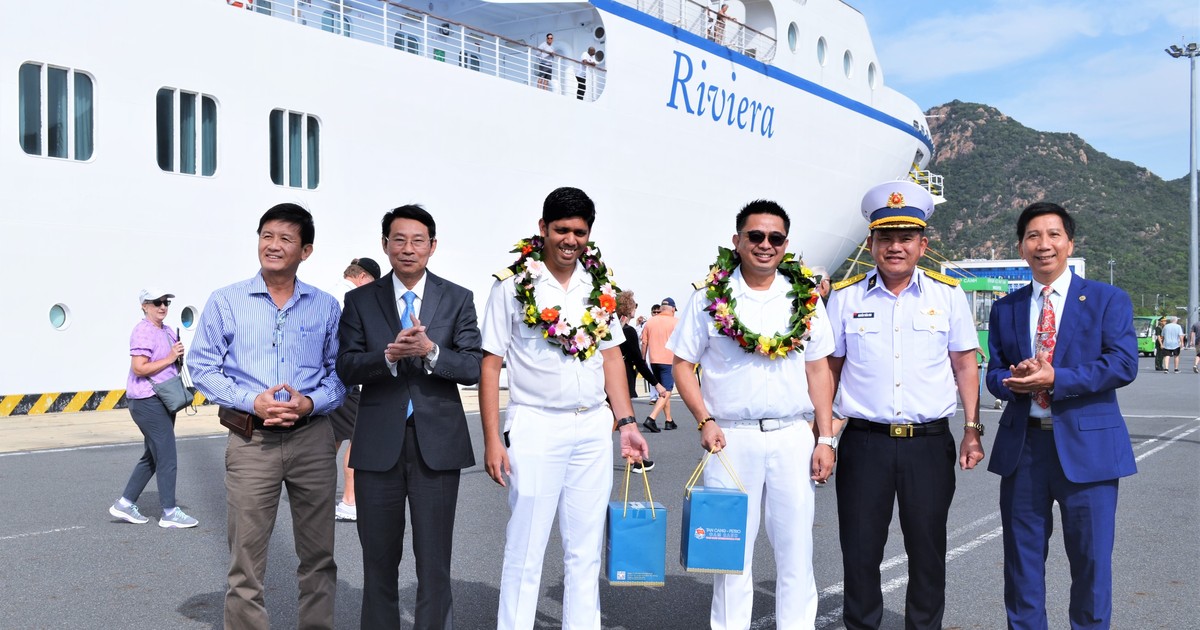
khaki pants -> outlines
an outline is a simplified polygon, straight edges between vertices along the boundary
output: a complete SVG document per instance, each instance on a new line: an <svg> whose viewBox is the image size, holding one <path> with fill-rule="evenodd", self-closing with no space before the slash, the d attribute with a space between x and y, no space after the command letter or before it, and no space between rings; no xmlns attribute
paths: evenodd
<svg viewBox="0 0 1200 630"><path fill-rule="evenodd" d="M255 430L250 439L230 434L226 451L226 480L230 561L225 607L225 628L238 630L260 628L265 630L270 626L264 602L263 584L269 543L275 522L282 485L287 487L291 509L296 552L300 561L297 573L299 584L299 629L332 628L336 585L336 565L334 559L334 510L337 473L335 443L330 422L323 416L304 427L288 433Z"/></svg>

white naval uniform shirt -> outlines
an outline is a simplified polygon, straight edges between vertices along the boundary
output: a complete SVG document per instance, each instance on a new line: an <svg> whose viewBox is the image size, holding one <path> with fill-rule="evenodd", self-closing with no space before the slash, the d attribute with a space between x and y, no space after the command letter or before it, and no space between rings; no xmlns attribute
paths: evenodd
<svg viewBox="0 0 1200 630"><path fill-rule="evenodd" d="M819 299L811 321L811 334L802 352L790 352L787 357L772 360L756 353L748 353L732 339L718 332L711 315L705 310L710 302L704 290L695 292L683 306L679 321L666 346L678 357L703 366L702 397L709 412L718 420L756 420L769 418L790 419L811 416L814 408L809 398L805 362L822 359L834 350L832 334L824 307ZM745 285L739 266L730 277L731 296L736 300L735 314L749 330L762 334L778 334L787 330L793 300L786 295L792 286L787 278L777 273L770 287L764 291L753 291Z"/></svg>
<svg viewBox="0 0 1200 630"><path fill-rule="evenodd" d="M832 356L845 357L840 380L840 413L846 417L856 417L884 423L923 423L954 415L957 404L957 390L948 352L975 350L979 345L970 306L962 289L930 279L917 269L908 286L897 296L888 291L875 269L865 279L832 293L828 306L836 347Z"/></svg>
<svg viewBox="0 0 1200 630"><path fill-rule="evenodd" d="M1069 268L1050 284L1053 290L1049 297L1054 309L1056 331L1061 329L1061 320L1072 276L1071 270ZM1043 298L1041 294L1044 286L1036 280L1032 280L1032 296L1030 302L1030 357L1036 357L1037 345L1037 328L1043 306ZM1034 403L1030 405L1029 415L1033 417L1046 418L1052 417L1052 410Z"/></svg>
<svg viewBox="0 0 1200 630"><path fill-rule="evenodd" d="M568 410L597 407L605 401L603 361L600 351L620 346L624 339L621 326L614 312L609 321L610 340L599 342L597 353L583 361L564 353L561 347L546 340L541 326L530 327L524 323L524 311L517 302L514 276L493 284L481 321L482 349L488 353L506 358L510 403L551 409ZM560 307L561 317L574 326L579 326L593 286L590 276L578 262L566 289L546 270L534 282L534 292L538 310L550 307Z"/></svg>

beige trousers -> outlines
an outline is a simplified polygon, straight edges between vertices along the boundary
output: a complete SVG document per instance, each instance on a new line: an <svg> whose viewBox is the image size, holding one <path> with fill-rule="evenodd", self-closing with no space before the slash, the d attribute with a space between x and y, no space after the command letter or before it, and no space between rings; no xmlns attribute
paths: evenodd
<svg viewBox="0 0 1200 630"><path fill-rule="evenodd" d="M297 573L299 584L299 629L328 629L333 627L337 567L334 560L334 513L337 472L335 440L328 417L319 417L306 426L289 433L255 430L250 438L230 434L226 451L226 480L230 558L224 620L226 630L268 629L270 625L264 602L263 582L270 539L275 523L282 487L287 486L292 518L296 552L300 561Z"/></svg>

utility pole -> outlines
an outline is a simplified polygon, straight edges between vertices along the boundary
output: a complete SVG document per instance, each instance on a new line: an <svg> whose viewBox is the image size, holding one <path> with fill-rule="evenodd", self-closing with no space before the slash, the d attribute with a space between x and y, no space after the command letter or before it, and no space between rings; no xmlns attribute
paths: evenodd
<svg viewBox="0 0 1200 630"><path fill-rule="evenodd" d="M1110 258L1108 262L1110 273L1110 285L1114 285L1114 272L1115 260Z"/></svg>
<svg viewBox="0 0 1200 630"><path fill-rule="evenodd" d="M1200 54L1200 46L1193 42L1183 47L1173 45L1165 50L1173 58L1185 57L1189 59L1190 67L1189 81L1190 85L1190 131L1189 135L1190 147L1189 173L1190 183L1189 207L1190 217L1189 266L1189 286L1188 319L1189 326L1200 318L1200 239L1198 229L1197 136L1197 106L1196 59Z"/></svg>

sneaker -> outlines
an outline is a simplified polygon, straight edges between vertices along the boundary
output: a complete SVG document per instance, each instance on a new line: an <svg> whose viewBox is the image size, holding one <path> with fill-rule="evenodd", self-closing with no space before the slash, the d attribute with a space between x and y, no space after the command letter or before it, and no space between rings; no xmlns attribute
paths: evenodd
<svg viewBox="0 0 1200 630"><path fill-rule="evenodd" d="M641 474L654 468L654 461L645 458L643 461L633 463L631 469L633 473Z"/></svg>
<svg viewBox="0 0 1200 630"><path fill-rule="evenodd" d="M662 431L658 426L656 422L653 418L647 417L642 424L650 433L658 433Z"/></svg>
<svg viewBox="0 0 1200 630"><path fill-rule="evenodd" d="M1200 373L1200 367L1194 366L1193 367L1193 373Z"/></svg>
<svg viewBox="0 0 1200 630"><path fill-rule="evenodd" d="M674 430L678 428L677 424L673 421L667 420L664 425L664 430Z"/></svg>
<svg viewBox="0 0 1200 630"><path fill-rule="evenodd" d="M113 504L109 509L109 513L114 517L130 523L139 524L147 523L149 519L140 514L136 504L131 504L127 507L122 506L119 501Z"/></svg>
<svg viewBox="0 0 1200 630"><path fill-rule="evenodd" d="M1177 367L1174 371L1174 373L1179 373L1180 371Z"/></svg>
<svg viewBox="0 0 1200 630"><path fill-rule="evenodd" d="M183 512L180 508L176 507L160 519L159 526L163 528L190 528L198 525L198 521Z"/></svg>
<svg viewBox="0 0 1200 630"><path fill-rule="evenodd" d="M357 516L356 505L347 504L343 501L339 501L335 510L335 520L353 522L357 520Z"/></svg>

